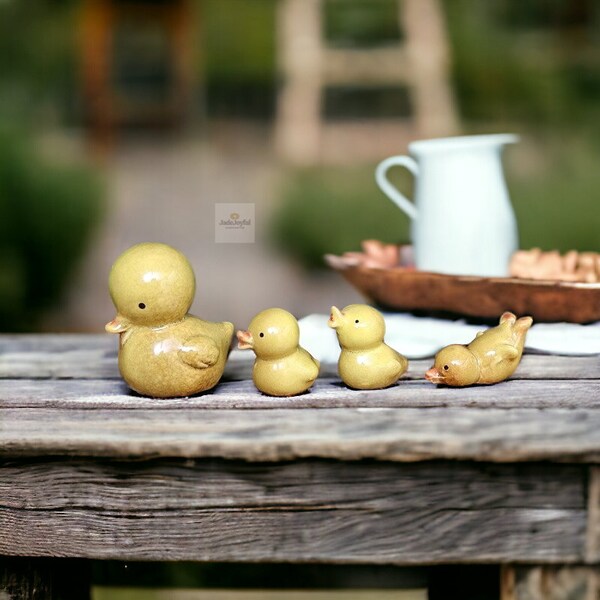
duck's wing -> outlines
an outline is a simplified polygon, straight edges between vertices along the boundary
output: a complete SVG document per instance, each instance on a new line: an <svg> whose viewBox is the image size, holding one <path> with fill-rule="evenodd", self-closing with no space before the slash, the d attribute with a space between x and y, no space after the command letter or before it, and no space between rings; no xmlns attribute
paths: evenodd
<svg viewBox="0 0 600 600"><path fill-rule="evenodd" d="M504 362L510 362L518 358L520 354L519 350L515 346L508 344L501 344L496 347L495 355L492 360L492 367Z"/></svg>
<svg viewBox="0 0 600 600"><path fill-rule="evenodd" d="M197 331L203 335L213 339L220 343L222 348L229 348L234 331L234 325L229 322L212 322L203 320L196 317L193 317L198 327Z"/></svg>
<svg viewBox="0 0 600 600"><path fill-rule="evenodd" d="M220 355L220 351L218 347L212 339L206 336L199 335L188 339L182 346L178 353L179 358L185 363L195 368L200 369L207 368L215 364L218 360Z"/></svg>

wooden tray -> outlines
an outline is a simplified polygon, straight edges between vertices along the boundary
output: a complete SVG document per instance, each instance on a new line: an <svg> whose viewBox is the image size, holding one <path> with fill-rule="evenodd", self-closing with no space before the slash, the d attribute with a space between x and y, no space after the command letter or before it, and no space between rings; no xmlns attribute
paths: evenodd
<svg viewBox="0 0 600 600"><path fill-rule="evenodd" d="M497 319L504 311L509 310L520 316L531 315L536 321L586 323L600 320L600 283L582 283L512 278L492 278L472 276L456 276L420 271L405 265L383 268L349 264L342 257L327 255L325 259L328 265L338 272L370 301L386 310L405 311L446 312L466 316L488 319Z"/></svg>

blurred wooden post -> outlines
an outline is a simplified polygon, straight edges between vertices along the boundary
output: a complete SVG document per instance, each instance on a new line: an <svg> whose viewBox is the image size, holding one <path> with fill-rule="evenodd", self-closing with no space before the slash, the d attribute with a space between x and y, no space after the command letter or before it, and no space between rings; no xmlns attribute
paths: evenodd
<svg viewBox="0 0 600 600"><path fill-rule="evenodd" d="M406 37L405 47L408 61L411 66L409 80L418 132L424 137L456 134L459 129L454 100L449 80L451 50L447 38L442 6L438 0L403 0L400 5L401 15L400 19L404 26Z"/></svg>
<svg viewBox="0 0 600 600"><path fill-rule="evenodd" d="M385 47L351 49L327 47L322 20L323 0L280 0L278 20L278 55L283 84L278 101L276 128L276 148L283 160L299 166L331 161L381 158L382 145L372 142L383 135L392 140L396 152L400 150L400 142L417 136L453 135L458 131L458 121L449 80L450 50L445 31L443 13L439 0L399 0L398 17L406 38L404 42ZM384 123L384 128L379 121L348 121L342 124L327 124L322 115L322 92L327 85L367 86L404 84L408 89L414 112L413 118Z"/></svg>
<svg viewBox="0 0 600 600"><path fill-rule="evenodd" d="M191 0L175 0L159 2L134 2L127 0L85 0L82 7L80 34L83 98L92 149L104 154L111 148L116 128L133 120L137 123L141 119L143 125L178 124L183 120L189 106L194 79L194 62L193 35L195 19ZM119 95L114 78L114 35L119 23L126 19L131 22L143 24L149 23L156 24L164 31L167 39L170 76L166 100L147 113L140 115L124 108L125 103L117 101Z"/></svg>
<svg viewBox="0 0 600 600"><path fill-rule="evenodd" d="M278 56L280 68L286 80L279 96L276 135L276 145L279 153L293 164L303 165L313 163L319 152L321 121L321 107L322 19L321 0L281 0L278 13Z"/></svg>
<svg viewBox="0 0 600 600"><path fill-rule="evenodd" d="M112 5L104 0L85 0L82 8L80 34L81 62L81 73L85 114L88 127L90 143L93 151L102 153L112 146L114 114L113 99L110 92L112 49L112 32L114 25L114 11Z"/></svg>
<svg viewBox="0 0 600 600"><path fill-rule="evenodd" d="M501 577L501 589L500 600L598 600L600 592L598 573L598 568L590 567L564 566L507 566L502 566Z"/></svg>
<svg viewBox="0 0 600 600"><path fill-rule="evenodd" d="M187 115L192 97L192 90L195 82L194 63L194 46L193 33L194 11L191 0L180 0L176 3L177 9L166 14L166 27L168 35L172 59L173 78L174 82L169 100L171 104L175 119L182 119Z"/></svg>

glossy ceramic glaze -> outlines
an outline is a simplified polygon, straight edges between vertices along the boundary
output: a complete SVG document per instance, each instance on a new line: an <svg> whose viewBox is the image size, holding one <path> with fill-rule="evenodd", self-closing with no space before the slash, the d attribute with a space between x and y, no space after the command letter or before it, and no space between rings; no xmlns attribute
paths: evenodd
<svg viewBox="0 0 600 600"><path fill-rule="evenodd" d="M168 245L156 243L143 243L132 247L123 253L113 265L109 278L110 294L118 314L106 327L107 332L120 334L119 355L119 370L129 386L140 394L153 397L176 397L192 395L213 388L222 376L234 330L232 322L214 323L205 321L188 314L195 294L195 277L190 264L184 255Z"/></svg>
<svg viewBox="0 0 600 600"><path fill-rule="evenodd" d="M299 327L294 315L280 308L271 308L261 312L253 318L247 331L237 331L238 345L239 349L252 349L256 356L253 371L253 381L259 391L272 396L293 396L303 393L311 387L318 375L320 363L299 345Z"/></svg>
<svg viewBox="0 0 600 600"><path fill-rule="evenodd" d="M408 369L408 359L384 343L385 329L385 322L382 315L375 309L367 305L355 304L340 310L333 305L328 323L336 332L341 349L338 365L338 372L345 385L355 389L378 389L387 387L395 383Z"/></svg>
<svg viewBox="0 0 600 600"><path fill-rule="evenodd" d="M425 377L433 383L451 386L466 386L476 384L492 384L505 380L513 374L520 362L527 333L533 322L529 316L518 319L509 311L501 316L499 325L478 334L476 338L468 345L451 345L444 348L436 355L434 367L427 371Z"/></svg>
<svg viewBox="0 0 600 600"><path fill-rule="evenodd" d="M418 270L460 275L507 276L510 257L518 246L517 226L503 174L501 160L501 151L505 144L517 142L519 137L509 134L499 134L423 140L409 144L410 156L393 156L380 163L376 170L376 181L384 193L412 219L411 234L415 252L415 263ZM414 204L393 186L387 178L387 171L394 166L404 166L415 176Z"/></svg>

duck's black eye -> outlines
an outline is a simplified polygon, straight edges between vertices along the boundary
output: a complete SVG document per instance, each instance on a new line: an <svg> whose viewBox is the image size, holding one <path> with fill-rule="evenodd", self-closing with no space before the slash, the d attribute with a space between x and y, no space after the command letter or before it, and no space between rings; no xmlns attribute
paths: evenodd
<svg viewBox="0 0 600 600"><path fill-rule="evenodd" d="M259 332L259 337L262 337L260 338L264 337L264 333L262 331L260 334Z"/></svg>
<svg viewBox="0 0 600 600"><path fill-rule="evenodd" d="M145 303L139 303L138 306L141 309L145 309L146 307Z"/></svg>
<svg viewBox="0 0 600 600"><path fill-rule="evenodd" d="M444 365L443 368L445 371L449 370L449 366L448 365Z"/></svg>
<svg viewBox="0 0 600 600"><path fill-rule="evenodd" d="M358 324L359 322L358 318L357 320L356 318L355 323Z"/></svg>

